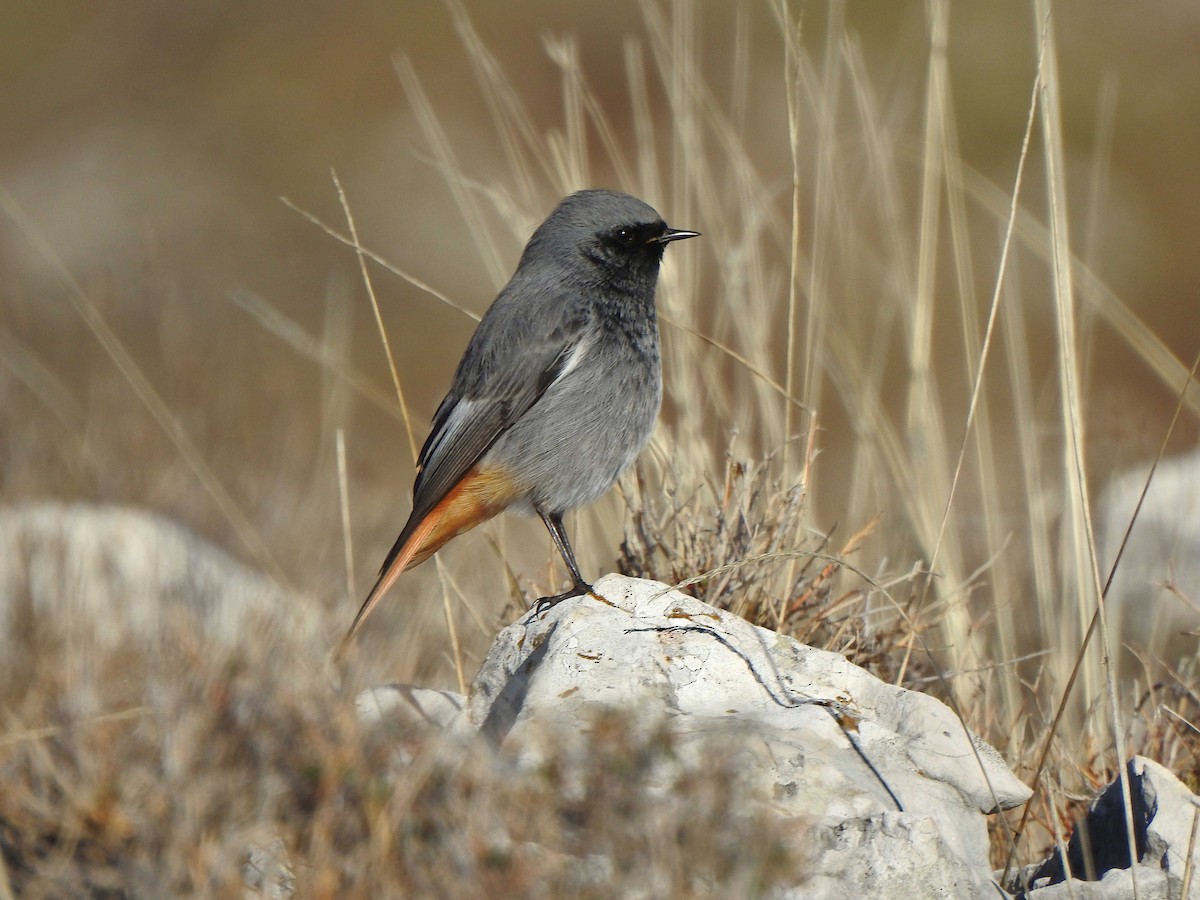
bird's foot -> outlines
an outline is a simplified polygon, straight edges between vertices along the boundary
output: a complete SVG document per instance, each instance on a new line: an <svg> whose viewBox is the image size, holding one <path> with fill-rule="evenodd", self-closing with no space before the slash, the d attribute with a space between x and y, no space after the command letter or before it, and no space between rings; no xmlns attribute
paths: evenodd
<svg viewBox="0 0 1200 900"><path fill-rule="evenodd" d="M551 608L564 600L590 593L592 589L591 585L583 582L578 582L565 592L556 595L539 598L533 608L535 617L540 617Z"/></svg>

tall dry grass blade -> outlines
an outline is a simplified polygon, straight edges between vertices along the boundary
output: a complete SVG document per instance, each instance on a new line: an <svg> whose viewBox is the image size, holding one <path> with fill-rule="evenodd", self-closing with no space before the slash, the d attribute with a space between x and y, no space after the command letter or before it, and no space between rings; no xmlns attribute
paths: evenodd
<svg viewBox="0 0 1200 900"><path fill-rule="evenodd" d="M800 252L802 229L802 203L800 165L800 112L797 94L800 75L799 52L799 23L793 23L786 0L780 0L777 9L782 28L784 43L785 100L788 120L789 149L791 161L791 217L786 329L786 345L784 367L784 392L787 397L796 397L799 306ZM817 391L810 388L806 370L804 381L803 401L811 409L816 409ZM789 440L794 431L794 416L789 403L784 410L784 431L785 441ZM806 340L806 359L813 359L815 342L812 336ZM809 293L809 309L814 305L814 297ZM811 330L805 335L813 335Z"/></svg>
<svg viewBox="0 0 1200 900"><path fill-rule="evenodd" d="M873 213L878 214L882 257L879 263L883 268L870 314L864 323L866 335L843 341L850 349L857 342L873 351L841 364L858 370L854 395L842 391L846 408L855 412L866 398L880 398L888 392L892 370L889 365L893 337L902 327L915 277L912 259L915 255L910 245L905 196L907 191L896 163L895 135L891 126L881 120L878 110L883 102L872 89L862 54L852 45L845 54L849 82L866 157L866 174L861 178L872 186ZM850 520L857 521L874 515L880 510L878 455L873 451L871 432L860 432L863 440L855 441L848 493L843 503ZM843 267L843 274L851 273L863 263L862 257L872 241L858 242L851 237L852 245L847 252L856 258L853 264ZM848 293L855 289L847 284L839 288ZM842 331L854 324L842 324Z"/></svg>
<svg viewBox="0 0 1200 900"><path fill-rule="evenodd" d="M1067 431L1067 468L1069 533L1075 570L1073 584L1080 599L1080 611L1086 615L1087 600L1093 604L1100 626L1102 676L1108 699L1110 724L1124 807L1129 860L1137 860L1135 829L1124 735L1111 656L1111 642L1099 573L1085 467L1082 401L1079 386L1078 342L1067 212L1065 156L1055 39L1049 0L1033 0L1038 20L1045 23L1039 34L1043 49L1041 118L1050 205L1050 217L1054 251L1054 292L1060 347L1060 380ZM1132 866L1134 899L1139 899L1136 866Z"/></svg>
<svg viewBox="0 0 1200 900"><path fill-rule="evenodd" d="M338 428L336 432L336 452L339 506L341 514L341 521L346 579L347 598L352 602L359 596L356 586L348 482L344 433L343 429Z"/></svg>
<svg viewBox="0 0 1200 900"><path fill-rule="evenodd" d="M809 412L798 400L787 393L786 387L775 380L756 363L735 349L714 338L674 320L660 313L660 320L677 329L718 350L724 355L739 364L750 374L772 390L784 403L793 405L800 411Z"/></svg>
<svg viewBox="0 0 1200 900"><path fill-rule="evenodd" d="M1013 187L1010 193L1009 210L984 337L979 356L965 423L959 445L954 471L932 548L929 566L932 571L937 571L937 565L966 456L966 451L982 389L984 375L1006 272L1024 172L1029 149L1040 89L1039 79L1035 77L1026 119L1026 125L1018 157ZM911 656L912 642L909 640L900 669L901 674L906 670ZM925 602L928 586L927 582L918 599L917 613ZM945 41L946 35L942 32L940 40Z"/></svg>
<svg viewBox="0 0 1200 900"><path fill-rule="evenodd" d="M586 92L579 59L579 50L577 40L568 37L552 38L546 37L543 42L548 56L559 67L563 109L564 127L561 143L563 149L560 180L565 184L583 187L589 184L589 159L584 96Z"/></svg>
<svg viewBox="0 0 1200 900"><path fill-rule="evenodd" d="M181 424L117 335L111 328L91 298L67 267L55 249L26 214L14 197L0 184L0 208L30 244L46 262L65 291L70 303L206 492L252 556L282 586L294 592L294 587L255 527L206 461Z"/></svg>
<svg viewBox="0 0 1200 900"><path fill-rule="evenodd" d="M330 173L346 222L359 267L360 275L367 293L381 343L385 354L410 448L412 459L416 463L419 451L411 417L378 302L366 263L366 258L359 240L355 221L347 198L335 170L331 169Z"/></svg>
<svg viewBox="0 0 1200 900"><path fill-rule="evenodd" d="M671 131L672 153L670 204L674 213L688 220L693 212L692 201L703 185L715 183L705 177L706 160L700 130L700 120L696 100L700 74L697 67L696 40L696 5L686 0L672 0L669 30L672 62L666 80L673 118Z"/></svg>
<svg viewBox="0 0 1200 900"><path fill-rule="evenodd" d="M704 78L705 69L694 60L683 65L687 75L679 77L678 47L695 53L696 41L680 33L687 24L669 20L655 4L640 7L649 37L648 49L668 99L669 113L659 118L690 136L675 142L685 157L668 161L673 172L686 171L686 196L670 203L672 220L692 222L721 253L668 258L659 299L659 309L672 319L727 345L770 358L776 356L772 279L784 280L770 270L766 255L790 233L773 208L774 188L759 175L741 135ZM677 403L674 438L682 451L696 454L696 464L707 468L715 462L708 452L715 422L752 425L761 450L779 445L783 438L783 414L756 379L747 386L754 403L749 404L735 372L731 381L717 380L718 391L695 392L694 378L673 378L671 373L693 371L696 360L668 337L664 342L664 367L668 381L668 395L688 398ZM703 309L690 301L693 292L707 283L715 288L714 302ZM657 184L655 155L638 150L639 177L647 171ZM642 107L646 89L631 75L635 111ZM714 263L716 282L706 270L704 282L698 277L702 260ZM771 411L744 423L748 409ZM637 134L654 135L650 122L637 127ZM629 51L630 65L641 71L640 57Z"/></svg>
<svg viewBox="0 0 1200 900"><path fill-rule="evenodd" d="M1145 363L1163 386L1173 391L1185 378L1187 370L1162 339L1122 301L1103 279L1088 267L1082 258L1071 254L1069 260L1080 298L1088 303L1137 356ZM1018 212L1016 233L1021 247L1037 259L1052 263L1052 243L1050 230L1025 209ZM978 203L998 218L1009 205L1009 197L981 174L965 165L961 169L964 190ZM1192 415L1200 416L1200 384L1192 383L1185 398L1185 406Z"/></svg>
<svg viewBox="0 0 1200 900"><path fill-rule="evenodd" d="M1200 829L1200 808L1193 807L1193 818L1185 860L1185 864L1180 895L1182 899L1191 897L1190 888L1194 873L1194 854L1197 843L1197 834Z"/></svg>
<svg viewBox="0 0 1200 900"><path fill-rule="evenodd" d="M521 101L521 94L512 84L503 67L482 40L460 0L446 0L460 41L475 72L476 82L487 106L503 152L516 186L517 195L531 202L538 194L537 184L552 170L551 157L546 148L544 138ZM563 193L566 189L562 184L556 184L557 193Z"/></svg>
<svg viewBox="0 0 1200 900"><path fill-rule="evenodd" d="M1055 605L1041 598L1056 598L1059 592L1053 557L1055 504L1054 493L1041 448L1042 438L1036 414L1035 388L1031 374L1034 370L1024 306L1020 301L1017 257L1013 254L1005 263L1013 271L1003 284L1000 308L1009 388L1015 413L1012 423L1023 502L1016 531L1027 559L1027 575L1030 592L1037 600L1034 611L1040 634L1047 636L1057 634L1061 618Z"/></svg>
<svg viewBox="0 0 1200 900"><path fill-rule="evenodd" d="M728 106L730 122L739 134L745 134L748 111L751 79L750 68L752 57L749 8L745 5L738 4L735 12L733 46L731 53L731 71Z"/></svg>
<svg viewBox="0 0 1200 900"><path fill-rule="evenodd" d="M651 110L653 106L649 97L649 87L640 44L632 39L627 39L623 45L625 70L629 91L634 138L637 175L634 182L643 196L656 197L661 196L661 187L658 176L658 152L655 131L655 118Z"/></svg>
<svg viewBox="0 0 1200 900"><path fill-rule="evenodd" d="M574 127L580 147L577 153L580 158L575 184L593 184L595 178L589 174L587 147L588 143L586 124L590 123L601 143L605 156L615 173L615 184L636 184L632 163L616 128L604 109L596 92L588 85L576 42L546 37L544 41L548 54L563 70L563 81L573 85L573 103L578 103L578 123L568 126L568 135Z"/></svg>
<svg viewBox="0 0 1200 900"><path fill-rule="evenodd" d="M743 133L705 78L706 67L694 57L683 64L680 76L680 61L675 55L681 45L691 54L698 53L696 36L685 39L678 32L687 25L667 21L653 4L645 4L641 9L651 40L650 47L663 85L682 93L669 95L673 115L667 119L673 129L685 124L687 135L679 141L683 148L683 167L688 173L684 196L671 199L673 219L698 214L708 236L719 238L723 246L732 226L744 218L753 223L755 219L765 218L760 229L764 241L781 243L777 236L785 234L786 221L775 213L772 200L777 189L757 169ZM674 157L666 162L671 171L679 168ZM730 258L722 258L722 265L730 265ZM737 206L727 205L731 197Z"/></svg>
<svg viewBox="0 0 1200 900"><path fill-rule="evenodd" d="M330 273L322 303L323 315L319 352L322 358L345 360L352 356L353 314L353 280L340 270ZM337 431L350 417L354 390L332 367L321 367L319 371L320 380L319 423L317 431L317 453L313 463L314 469L321 470L331 463L327 457L333 452ZM309 497L315 502L318 496L315 492ZM322 510L315 515L324 515Z"/></svg>
<svg viewBox="0 0 1200 900"><path fill-rule="evenodd" d="M1101 80L1096 115L1096 132L1089 176L1081 256L1089 268L1096 268L1101 262L1101 233L1107 211L1104 201L1109 189L1111 161L1115 136L1118 93L1116 72L1108 71ZM1090 339L1095 329L1095 316L1091 303L1084 303L1080 311L1080 331L1084 338L1084 347L1090 349L1094 343ZM1085 384L1089 382L1094 360L1091 353L1084 353L1082 373Z"/></svg>
<svg viewBox="0 0 1200 900"><path fill-rule="evenodd" d="M840 162L837 152L838 119L841 109L841 63L845 29L845 3L836 2L829 4L821 71L810 80L810 88L815 94L813 126L816 134L825 138L817 142L812 180L813 198L808 233L808 275L804 290L805 294L804 377L801 395L807 406L819 410L827 364L824 353L835 299L830 292L831 257L834 251L834 233L830 225L839 219L835 214L842 197L839 191Z"/></svg>
<svg viewBox="0 0 1200 900"><path fill-rule="evenodd" d="M473 603L471 603L466 593L455 578L449 566L443 566L439 571L443 578L443 583L449 585L458 601L467 612L478 634L490 643L495 634L494 628L487 625L479 611ZM496 553L503 565L503 549L493 536L489 541ZM504 573L506 578L511 578L512 574L510 570Z"/></svg>
<svg viewBox="0 0 1200 900"><path fill-rule="evenodd" d="M286 197L279 197L280 201L290 209L298 214L336 240L354 249L385 269L419 290L430 295L443 304L461 313L476 322L482 318L479 314L457 303L445 294L423 281L401 269L380 255L360 244L356 244L352 238L342 234L311 213L305 210Z"/></svg>
<svg viewBox="0 0 1200 900"><path fill-rule="evenodd" d="M928 5L930 44L924 111L925 120L919 211L916 282L909 311L908 381L905 427L910 457L916 472L941 473L949 468L944 437L946 430L932 374L933 329L938 312L935 301L940 233L940 221L948 100L946 51L949 26L949 4L940 0ZM956 546L950 548L943 563L943 543L949 538L946 527L954 497L954 484L945 485L926 477L916 495L920 501L915 520L920 541L928 554L930 571L946 570L946 582L959 584L958 561L962 557ZM970 616L965 606L951 605L941 622L955 670L973 669L978 661L971 656L975 644L969 640ZM934 582L927 581L919 602L911 614L918 626L926 592ZM905 673L913 644L910 639L899 673ZM966 696L973 696L979 691L976 684Z"/></svg>
<svg viewBox="0 0 1200 900"><path fill-rule="evenodd" d="M983 384L980 372L990 355L986 343L991 341L996 320L990 316L985 326L981 322L967 200L957 173L962 164L953 99L948 82L944 95L947 111L944 117L942 173L964 351L963 356L968 382ZM977 512L970 518L981 525L985 548L1008 548L1011 541L1006 479L1000 475L1000 464L1005 455L1004 434L1015 425L1009 420L1001 426L993 424L988 390L972 393L969 409L973 409L976 423L973 443L976 473L972 483L978 495ZM1000 658L1011 659L1018 655L1018 634L1016 605L1000 599L1020 596L1025 583L1023 573L1012 565L990 566L991 609ZM1018 678L1002 678L992 683L1001 695L997 699L991 690L987 703L1000 716L1002 732L1019 714L1025 699ZM1028 427L1035 417L1018 412L1013 418L1020 420L1016 427ZM1011 211L1005 225L1007 238L1011 244ZM952 480L950 496L961 493ZM990 647L981 647L982 653L993 653ZM1018 376L1028 380L1027 369Z"/></svg>
<svg viewBox="0 0 1200 900"><path fill-rule="evenodd" d="M1062 466L1067 494L1064 505L1064 587L1078 599L1075 610L1082 634L1099 593L1099 583L1095 571L1088 519L1088 501L1084 469L1082 407L1079 385L1079 351L1066 205L1064 160L1052 25L1047 6L1040 0L1033 0L1038 21L1044 23L1040 29L1042 86L1041 123L1048 192L1052 280L1056 330L1056 355L1061 423L1064 430ZM1102 679L1095 666L1084 664L1084 690L1089 697L1095 692ZM1104 655L1109 651L1105 632ZM1096 588L1094 595L1089 594L1094 583Z"/></svg>
<svg viewBox="0 0 1200 900"><path fill-rule="evenodd" d="M466 224L465 232L475 243L494 288L498 290L507 280L509 267L495 240L495 230L488 226L474 192L468 189L459 175L460 168L452 146L409 58L400 54L394 61L394 68L432 153L434 162L438 167Z"/></svg>
<svg viewBox="0 0 1200 900"><path fill-rule="evenodd" d="M447 584L448 574L440 553L434 555L434 559L442 589L443 608L451 645L452 657L460 695L466 696L468 683L466 677L462 649L458 636L457 626Z"/></svg>
<svg viewBox="0 0 1200 900"><path fill-rule="evenodd" d="M911 476L912 466L907 444L884 407L885 396L864 389L866 373L862 368L844 364L830 364L827 374L830 382L841 396L855 399L851 425L865 461L863 468L873 480L886 482L886 491L907 517L916 516L923 502L919 494L921 487ZM830 334L827 349L830 360L852 360L857 346L852 335L844 331L837 331Z"/></svg>
<svg viewBox="0 0 1200 900"><path fill-rule="evenodd" d="M910 310L908 361L909 375L906 414L906 428L914 445L914 455L919 460L926 450L939 446L942 430L937 403L932 394L930 374L935 314L935 289L941 205L943 145L945 138L946 95L947 91L946 52L949 21L949 10L947 0L933 0L927 6L931 49L927 69L920 189L916 279ZM934 463L935 471L945 471Z"/></svg>

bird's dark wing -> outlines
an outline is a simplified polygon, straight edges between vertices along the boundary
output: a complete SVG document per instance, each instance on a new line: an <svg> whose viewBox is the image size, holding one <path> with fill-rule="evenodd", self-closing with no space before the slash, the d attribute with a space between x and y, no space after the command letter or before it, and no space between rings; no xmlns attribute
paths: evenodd
<svg viewBox="0 0 1200 900"><path fill-rule="evenodd" d="M414 489L412 514L380 570L385 572L413 532L436 505L449 493L496 441L510 427L559 379L576 366L586 349L586 316L564 319L548 329L543 322L513 322L503 315L503 307L495 318L485 318L467 350L450 391L435 413L430 433L420 453ZM512 324L526 331L519 336L510 333L507 340L487 340ZM487 347L493 352L485 359L478 352L479 347Z"/></svg>

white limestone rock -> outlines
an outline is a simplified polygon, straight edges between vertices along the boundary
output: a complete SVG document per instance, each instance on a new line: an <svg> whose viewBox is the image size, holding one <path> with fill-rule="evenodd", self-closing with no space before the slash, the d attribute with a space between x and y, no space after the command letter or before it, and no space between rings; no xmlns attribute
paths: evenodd
<svg viewBox="0 0 1200 900"><path fill-rule="evenodd" d="M0 626L0 649L6 636L14 632L19 618L30 614L51 616L57 624L85 635L89 644L106 649L121 647L131 640L155 640L164 632L173 615L185 614L199 625L206 639L230 646L244 639L246 632L267 617L296 630L315 629L315 620L304 604L287 595L278 585L174 521L143 509L122 506L42 502L0 507Z"/></svg>
<svg viewBox="0 0 1200 900"><path fill-rule="evenodd" d="M993 748L969 733L949 709L932 697L886 684L835 653L813 649L656 583L609 574L596 583L592 596L564 601L541 616L531 613L499 634L470 690L463 719L450 719L516 751L523 765L535 768L545 756L588 752L588 731L600 710L622 711L646 729L668 726L674 735L672 764L651 779L665 793L683 772L701 771L714 743L738 753L745 802L764 804L783 820L796 822L796 833L811 861L810 879L794 896L844 898L847 882L878 896L967 898L998 896L989 868L985 814L1019 805L1030 795ZM380 709L378 696L368 695L362 702Z"/></svg>
<svg viewBox="0 0 1200 900"><path fill-rule="evenodd" d="M184 644L204 646L208 651L234 650L251 635L271 652L306 639L312 648L322 642L315 608L179 524L145 510L118 506L45 502L0 507L0 660L19 669L22 655L37 645L29 629L45 628L64 644L63 661L71 708L82 716L106 711L98 696L101 660L127 648L139 648L167 660Z"/></svg>

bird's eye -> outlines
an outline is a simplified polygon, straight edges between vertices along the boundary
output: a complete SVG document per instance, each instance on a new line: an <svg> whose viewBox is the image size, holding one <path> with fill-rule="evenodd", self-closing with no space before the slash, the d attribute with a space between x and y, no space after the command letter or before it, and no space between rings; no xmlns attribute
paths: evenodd
<svg viewBox="0 0 1200 900"><path fill-rule="evenodd" d="M628 248L632 247L635 243L636 237L632 229L626 228L618 228L614 234L615 239L618 244L623 247Z"/></svg>

